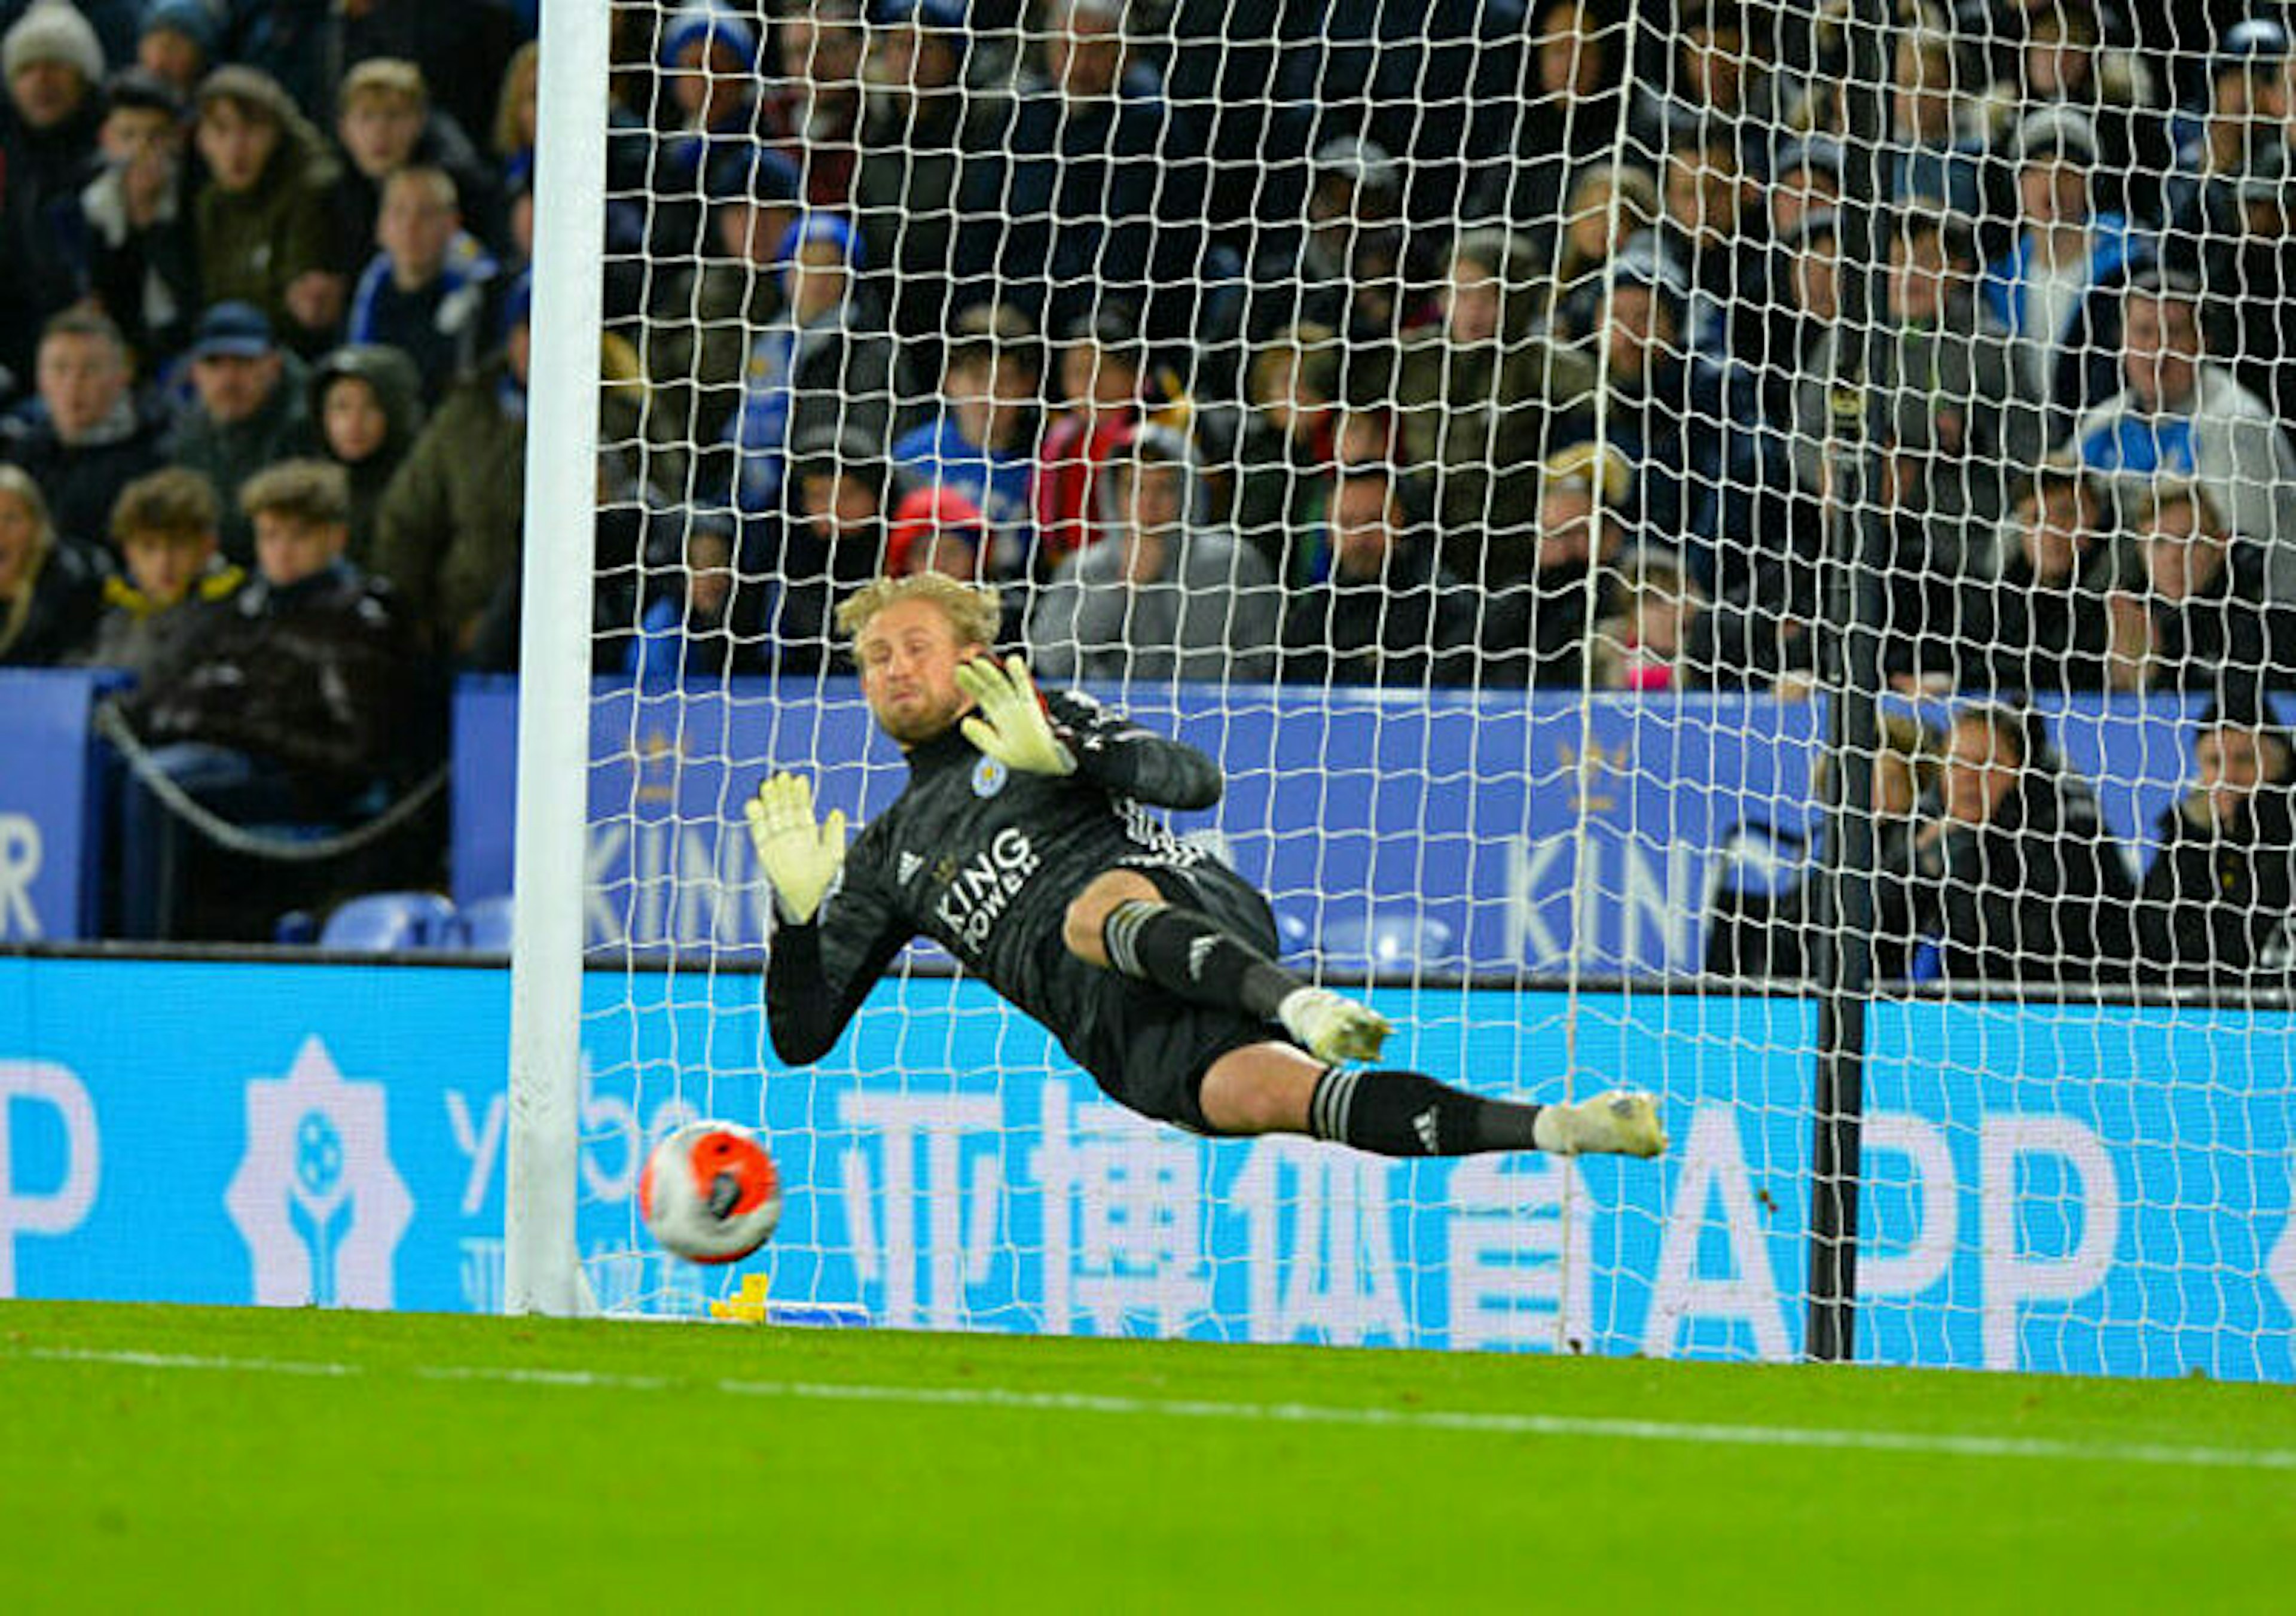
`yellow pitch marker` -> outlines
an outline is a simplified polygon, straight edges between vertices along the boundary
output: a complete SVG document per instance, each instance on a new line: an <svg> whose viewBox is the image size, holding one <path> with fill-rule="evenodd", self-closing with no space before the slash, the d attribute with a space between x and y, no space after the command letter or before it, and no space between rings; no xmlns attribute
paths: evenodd
<svg viewBox="0 0 2296 1616"><path fill-rule="evenodd" d="M768 1317L769 1275L753 1273L743 1276L738 1294L731 1298L709 1301L709 1316L721 1321L761 1325Z"/></svg>

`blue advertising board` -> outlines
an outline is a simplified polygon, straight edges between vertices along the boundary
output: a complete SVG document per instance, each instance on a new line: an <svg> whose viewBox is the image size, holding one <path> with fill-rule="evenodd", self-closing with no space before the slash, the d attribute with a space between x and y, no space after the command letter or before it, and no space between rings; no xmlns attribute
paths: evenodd
<svg viewBox="0 0 2296 1616"><path fill-rule="evenodd" d="M100 856L109 773L90 731L89 718L101 695L122 682L120 676L102 671L0 669L0 941L69 939L94 935L101 898Z"/></svg>
<svg viewBox="0 0 2296 1616"><path fill-rule="evenodd" d="M1210 815L1177 816L1177 826L1216 838L1228 861L1270 892L1278 912L1326 951L1374 915L1434 923L1415 956L1429 969L1489 974L1657 975L1700 969L1706 906L1727 849L1776 833L1802 842L1813 828L1811 775L1824 731L1821 706L1757 696L1336 692L1185 688L1132 693L1124 703L1144 723L1200 745L1227 770L1227 795ZM876 734L852 681L692 690L600 685L593 702L587 917L594 946L757 954L764 896L740 822L740 804L771 767L811 768L823 802L864 819L898 795L906 775L894 744ZM2187 705L2182 700L2081 698L2041 708L2067 766L2095 783L2107 823L2136 868L2189 765ZM496 680L464 685L455 708L454 880L463 902L508 890L512 868L516 686Z"/></svg>
<svg viewBox="0 0 2296 1616"><path fill-rule="evenodd" d="M1576 1058L1578 1092L1630 1079L1659 1088L1675 1148L1659 1163L1518 1156L1396 1163L1298 1139L1210 1142L1142 1122L1103 1099L1042 1034L968 981L921 978L886 986L824 1064L798 1073L770 1061L753 976L593 972L586 990L579 1238L603 1302L690 1313L741 1276L676 1265L644 1243L630 1200L646 1143L699 1107L764 1127L786 1182L783 1228L753 1263L780 1301L857 1308L884 1325L1665 1356L1791 1358L1801 1344L1811 1009L1787 997L1390 990L1379 1001L1404 1029L1396 1059L1540 1097ZM500 971L0 958L0 1295L486 1311L500 1305L507 979ZM1870 1023L1860 1358L1884 1364L2296 1381L2296 1210L2291 1198L2293 1024L2286 1013L1915 1002L1875 1005Z"/></svg>

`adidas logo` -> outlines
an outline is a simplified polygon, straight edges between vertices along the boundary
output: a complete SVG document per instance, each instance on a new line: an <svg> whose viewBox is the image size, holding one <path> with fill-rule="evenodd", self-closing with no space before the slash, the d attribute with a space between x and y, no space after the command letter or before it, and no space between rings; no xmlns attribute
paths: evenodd
<svg viewBox="0 0 2296 1616"><path fill-rule="evenodd" d="M1439 1143L1437 1109L1431 1106L1412 1118L1413 1128L1430 1155L1439 1153Z"/></svg>
<svg viewBox="0 0 2296 1616"><path fill-rule="evenodd" d="M924 863L922 856L906 850L899 853L897 869L898 884L906 885L922 867Z"/></svg>

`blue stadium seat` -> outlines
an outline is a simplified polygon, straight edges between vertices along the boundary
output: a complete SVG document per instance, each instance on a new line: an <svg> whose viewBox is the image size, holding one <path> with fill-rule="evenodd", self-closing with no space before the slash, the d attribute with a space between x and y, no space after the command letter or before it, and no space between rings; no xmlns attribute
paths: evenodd
<svg viewBox="0 0 2296 1616"><path fill-rule="evenodd" d="M1286 959L1303 959L1312 954L1313 931L1308 921L1293 912L1279 907L1272 907L1279 940L1279 956Z"/></svg>
<svg viewBox="0 0 2296 1616"><path fill-rule="evenodd" d="M1407 972L1415 966L1439 968L1456 964L1453 927L1440 920L1409 911L1390 911L1337 917L1325 921L1319 938L1319 952L1327 969L1349 972Z"/></svg>
<svg viewBox="0 0 2296 1616"><path fill-rule="evenodd" d="M344 903L330 915L318 939L323 948L358 951L403 951L446 946L450 939L455 912L453 904L439 894L417 891L394 891L365 895Z"/></svg>
<svg viewBox="0 0 2296 1616"><path fill-rule="evenodd" d="M464 906L458 915L454 946L473 952L506 954L511 950L512 929L512 898L505 894L479 899Z"/></svg>

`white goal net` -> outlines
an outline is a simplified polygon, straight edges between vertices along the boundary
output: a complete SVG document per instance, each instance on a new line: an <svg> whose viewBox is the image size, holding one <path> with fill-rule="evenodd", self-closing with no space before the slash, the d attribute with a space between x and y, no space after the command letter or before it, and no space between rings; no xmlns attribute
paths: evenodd
<svg viewBox="0 0 2296 1616"><path fill-rule="evenodd" d="M580 1245L590 1287L610 1310L701 1314L714 1302L906 1326L2288 1377L2296 1266L2291 1202L2296 810L2284 688L2296 687L2296 66L2278 7L2070 5L2055 0L1223 4L1221 0L803 0L684 6L614 0L603 258L538 273L602 275L605 328L592 685L524 696L588 704L585 909ZM1389 1059L1490 1095L1550 1100L1630 1083L1660 1094L1675 1149L1658 1165L1514 1155L1398 1163L1298 1140L1205 1141L1131 1117L1035 1026L924 943L906 952L828 1058L800 1070L775 1060L760 1000L769 901L741 828L742 799L780 767L865 823L906 783L829 627L835 604L874 576L927 568L999 586L1005 648L1218 760L1226 797L1172 824L1267 891L1292 964L1374 1000L1401 1029ZM624 1139L701 1113L760 1127L790 1198L777 1239L732 1274L672 1262L637 1222Z"/></svg>

